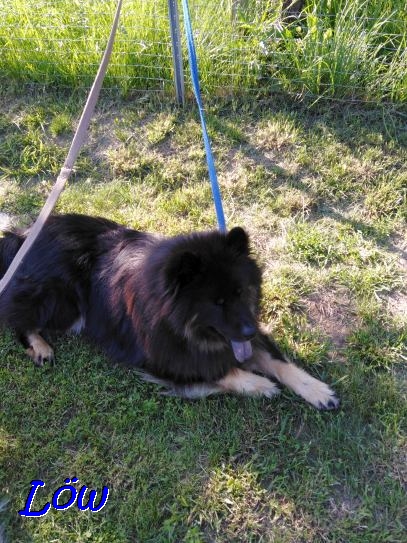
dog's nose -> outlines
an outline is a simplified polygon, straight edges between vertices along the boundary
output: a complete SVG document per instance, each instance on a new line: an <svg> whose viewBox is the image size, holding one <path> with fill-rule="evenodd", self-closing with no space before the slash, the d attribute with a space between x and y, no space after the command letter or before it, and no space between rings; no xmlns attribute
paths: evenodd
<svg viewBox="0 0 407 543"><path fill-rule="evenodd" d="M256 332L256 327L251 324L246 323L244 324L243 325L241 331L243 337L247 340L252 339L254 336Z"/></svg>

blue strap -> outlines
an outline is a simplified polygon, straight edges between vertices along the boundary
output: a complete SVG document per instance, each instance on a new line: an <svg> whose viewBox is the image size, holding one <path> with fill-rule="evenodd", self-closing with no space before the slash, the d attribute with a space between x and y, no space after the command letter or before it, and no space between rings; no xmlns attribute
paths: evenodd
<svg viewBox="0 0 407 543"><path fill-rule="evenodd" d="M191 75L195 96L199 111L205 147L209 174L219 229L225 232L226 226L221 195L214 162L209 136L207 130L200 89L198 67L189 11L188 0L182 0L184 16L184 22L187 39L188 51Z"/></svg>

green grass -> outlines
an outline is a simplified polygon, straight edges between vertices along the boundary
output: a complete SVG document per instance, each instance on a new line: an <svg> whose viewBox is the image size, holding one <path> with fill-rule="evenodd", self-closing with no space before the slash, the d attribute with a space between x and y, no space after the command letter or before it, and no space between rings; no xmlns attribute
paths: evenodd
<svg viewBox="0 0 407 543"><path fill-rule="evenodd" d="M102 354L78 338L55 338L56 367L35 368L8 330L0 334L0 537L11 543L54 541L68 543L182 542L369 543L403 543L406 534L407 370L406 212L407 164L405 119L393 111L355 106L309 108L276 98L269 104L242 101L234 106L221 102L207 112L228 224L245 226L251 235L253 250L264 268L262 319L286 352L308 371L332 384L342 400L340 412L318 413L286 389L273 401L226 396L191 402L161 396L155 386L142 383L133 371L111 365ZM214 227L215 221L197 113L170 107L102 99L85 148L58 206L58 210L100 214L138 228L169 234ZM0 210L20 224L28 224L38 213L66 153L83 98L79 95L39 94L31 98L2 89L0 104ZM40 519L22 519L16 512L23 507L33 478L45 481L34 502L40 508L68 476L91 488L109 487L111 496L102 512L53 511Z"/></svg>
<svg viewBox="0 0 407 543"><path fill-rule="evenodd" d="M406 97L405 56L406 34L406 15L402 2L379 1L374 3L363 0L355 1L339 1L309 2L303 18L281 31L281 39L284 44L286 60L280 59L278 73L288 87L295 81L312 94L332 96L342 96L358 98L362 95L371 99L385 98L402 102ZM274 56L273 45L276 35L274 31L270 37L270 57Z"/></svg>
<svg viewBox="0 0 407 543"><path fill-rule="evenodd" d="M221 96L247 92L264 95L281 88L289 92L321 96L404 103L407 98L406 56L407 34L407 18L404 0L342 0L306 1L299 17L289 22L282 14L280 2L240 2L234 20L232 16L232 2L190 2L202 85L204 90ZM23 0L1 2L2 20L0 27L0 74L7 81L26 82L59 86L87 87L92 81L109 33L115 1L91 2L59 0L54 2ZM113 56L106 78L106 85L126 95L134 89L173 93L171 52L166 3L135 0L125 3Z"/></svg>

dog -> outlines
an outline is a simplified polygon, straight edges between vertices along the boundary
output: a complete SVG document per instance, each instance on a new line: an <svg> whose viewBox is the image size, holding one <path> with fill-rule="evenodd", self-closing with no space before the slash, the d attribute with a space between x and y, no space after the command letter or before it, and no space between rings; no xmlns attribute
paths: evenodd
<svg viewBox="0 0 407 543"><path fill-rule="evenodd" d="M242 228L236 227L227 232L213 231L166 237L134 230L103 218L76 214L52 215L0 298L0 322L14 330L30 358L38 365L54 361L54 352L47 340L49 334L57 332L81 332L116 362L130 364L143 373L144 377L165 387L166 393L192 399L222 392L230 392L272 398L281 390L272 379L288 387L318 409L336 409L340 401L329 386L313 377L284 357L273 340L260 330L258 321L262 278L260 268L251 254L248 235ZM25 238L27 232L11 229L0 240L0 277L4 274Z"/></svg>

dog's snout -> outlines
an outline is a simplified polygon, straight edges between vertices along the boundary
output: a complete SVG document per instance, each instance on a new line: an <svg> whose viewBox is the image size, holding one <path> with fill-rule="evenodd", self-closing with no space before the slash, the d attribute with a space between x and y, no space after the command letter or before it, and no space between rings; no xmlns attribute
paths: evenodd
<svg viewBox="0 0 407 543"><path fill-rule="evenodd" d="M254 336L256 332L256 329L254 325L248 323L244 323L241 329L242 336L247 340L252 339Z"/></svg>

